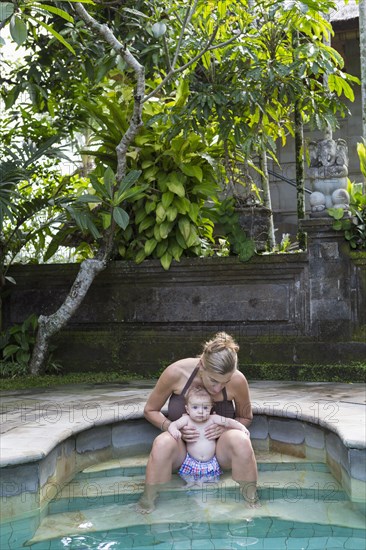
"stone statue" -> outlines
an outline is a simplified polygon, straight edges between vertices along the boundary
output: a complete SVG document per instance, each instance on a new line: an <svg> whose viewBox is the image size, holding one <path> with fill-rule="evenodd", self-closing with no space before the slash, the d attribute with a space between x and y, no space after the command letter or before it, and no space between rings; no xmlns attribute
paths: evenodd
<svg viewBox="0 0 366 550"><path fill-rule="evenodd" d="M308 147L310 156L309 177L312 183L314 191L310 197L311 217L328 217L326 209L331 207L342 208L347 212L349 209L349 195L347 191L348 161L348 153L346 140L341 139L333 140L331 137L314 142L310 142Z"/></svg>

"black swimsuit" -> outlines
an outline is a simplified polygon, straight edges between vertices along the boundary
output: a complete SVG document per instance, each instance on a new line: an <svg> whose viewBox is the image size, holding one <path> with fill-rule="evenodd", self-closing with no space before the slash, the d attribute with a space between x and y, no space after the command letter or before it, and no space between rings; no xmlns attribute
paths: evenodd
<svg viewBox="0 0 366 550"><path fill-rule="evenodd" d="M199 367L196 367L189 378L183 389L181 394L172 394L169 400L168 407L168 416L169 420L174 421L180 418L186 412L185 405L185 394L190 386L198 371ZM233 402L227 399L227 394L225 386L222 391L223 395L223 401L219 401L214 403L212 411L219 415L229 418L235 418L235 410Z"/></svg>

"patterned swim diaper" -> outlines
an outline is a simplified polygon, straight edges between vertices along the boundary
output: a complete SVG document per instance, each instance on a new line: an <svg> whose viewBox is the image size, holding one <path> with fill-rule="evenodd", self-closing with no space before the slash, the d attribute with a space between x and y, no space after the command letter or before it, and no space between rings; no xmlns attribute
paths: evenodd
<svg viewBox="0 0 366 550"><path fill-rule="evenodd" d="M203 482L207 480L211 482L219 480L219 477L222 471L218 462L215 456L207 462L203 462L199 461L192 457L187 453L185 459L178 472L178 473L183 479L187 478L192 479L195 481L201 481Z"/></svg>

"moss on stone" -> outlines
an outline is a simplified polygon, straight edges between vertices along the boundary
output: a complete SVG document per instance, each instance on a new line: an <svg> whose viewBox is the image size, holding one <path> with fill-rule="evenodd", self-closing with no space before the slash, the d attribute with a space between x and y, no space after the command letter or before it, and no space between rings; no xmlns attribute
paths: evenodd
<svg viewBox="0 0 366 550"><path fill-rule="evenodd" d="M334 382L357 383L364 383L366 380L366 363L350 363L352 364L306 365L262 364L252 364L243 366L242 371L249 380L285 380L311 382Z"/></svg>

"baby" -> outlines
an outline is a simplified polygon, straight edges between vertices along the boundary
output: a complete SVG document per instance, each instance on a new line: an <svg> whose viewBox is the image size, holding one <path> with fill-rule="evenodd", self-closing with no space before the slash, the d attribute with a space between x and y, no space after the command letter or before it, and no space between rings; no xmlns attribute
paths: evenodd
<svg viewBox="0 0 366 550"><path fill-rule="evenodd" d="M191 442L186 442L187 452L186 457L178 472L178 473L186 482L188 486L199 485L209 482L217 482L222 471L215 455L216 445L216 440L207 439L205 433L205 429L212 424L223 426L228 429L236 429L246 432L249 438L249 432L246 427L236 420L210 413L214 402L211 396L203 387L193 387L186 395L186 413L178 420L171 423L168 428L169 433L176 439L183 437L180 431L186 425L197 429L199 433L198 440Z"/></svg>

